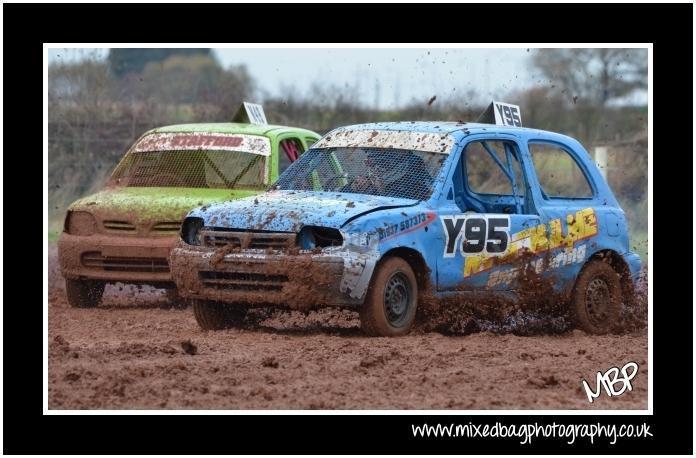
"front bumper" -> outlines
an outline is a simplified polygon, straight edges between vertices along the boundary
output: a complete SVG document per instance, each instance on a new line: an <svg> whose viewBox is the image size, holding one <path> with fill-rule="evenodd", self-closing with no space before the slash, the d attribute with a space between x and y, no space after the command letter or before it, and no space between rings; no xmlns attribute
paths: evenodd
<svg viewBox="0 0 696 458"><path fill-rule="evenodd" d="M319 253L306 252L295 254L277 252L269 253L259 250L249 250L225 254L224 248L216 250L206 247L192 246L181 243L171 251L170 259L173 278L182 296L192 298L253 305L267 305L286 306L293 309L307 309L319 306L356 306L363 303L365 293L376 259L376 253L357 253L346 250L336 250Z"/></svg>
<svg viewBox="0 0 696 458"><path fill-rule="evenodd" d="M111 282L140 283L168 286L173 283L170 271L168 259L170 251L178 239L178 236L139 237L97 234L89 236L79 236L63 233L58 242L58 252L61 271L65 278L101 280Z"/></svg>

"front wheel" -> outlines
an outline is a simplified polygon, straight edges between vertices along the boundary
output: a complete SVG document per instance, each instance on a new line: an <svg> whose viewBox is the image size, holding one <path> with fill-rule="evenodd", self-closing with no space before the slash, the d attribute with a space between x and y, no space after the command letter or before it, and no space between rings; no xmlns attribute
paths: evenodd
<svg viewBox="0 0 696 458"><path fill-rule="evenodd" d="M606 334L615 326L619 319L621 302L621 286L619 276L610 265L599 260L592 260L585 265L576 282L571 301L571 310L579 328L591 334Z"/></svg>
<svg viewBox="0 0 696 458"><path fill-rule="evenodd" d="M91 308L95 307L100 303L105 287L105 283L100 281L86 280L66 279L66 293L69 304L73 307L78 308Z"/></svg>
<svg viewBox="0 0 696 458"><path fill-rule="evenodd" d="M403 335L409 332L414 322L418 300L418 289L415 275L409 264L403 259L396 257L390 257L381 262L375 271L364 303L360 311L361 327L366 334L373 336L396 336Z"/></svg>
<svg viewBox="0 0 696 458"><path fill-rule="evenodd" d="M236 306L215 301L203 300L197 299L192 301L194 315L199 326L204 330L220 330L230 328L241 324L246 314L246 310Z"/></svg>

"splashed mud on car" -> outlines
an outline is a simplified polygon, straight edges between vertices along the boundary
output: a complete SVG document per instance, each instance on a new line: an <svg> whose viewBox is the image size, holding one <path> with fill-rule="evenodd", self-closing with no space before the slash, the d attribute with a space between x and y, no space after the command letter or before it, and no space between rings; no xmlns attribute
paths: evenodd
<svg viewBox="0 0 696 458"><path fill-rule="evenodd" d="M294 152L290 162L306 149L307 143L320 137L315 133L302 129L279 126L236 123L170 125L150 130L138 139L115 168L105 188L96 193L73 202L68 209L59 241L61 268L66 281L68 298L72 305L78 307L93 307L98 304L107 284L117 282L168 287L175 295L175 286L170 273L169 252L179 238L179 230L184 217L192 208L258 194L277 178L281 154L290 153L285 147L291 145Z"/></svg>
<svg viewBox="0 0 696 458"><path fill-rule="evenodd" d="M516 300L520 308L540 297L556 305L548 310L535 309L551 317L564 307L574 325L594 334L610 333L617 325L622 300L630 299L641 264L639 256L629 250L626 217L607 183L580 143L566 135L519 127L519 110L514 112L515 127L472 123L403 122L363 124L336 128L320 140L286 171L272 188L261 195L191 210L182 225L182 240L171 252L172 275L182 295L192 300L199 325L205 329L221 329L240 317L250 303L299 309L322 306L353 307L359 311L365 333L376 336L397 336L409 333L417 313L419 297L427 294L445 302ZM561 163L579 180L561 185L543 180L546 165Z"/></svg>

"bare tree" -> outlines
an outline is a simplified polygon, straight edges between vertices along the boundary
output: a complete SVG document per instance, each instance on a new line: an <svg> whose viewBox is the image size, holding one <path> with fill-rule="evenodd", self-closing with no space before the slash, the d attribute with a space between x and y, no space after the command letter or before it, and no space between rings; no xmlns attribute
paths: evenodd
<svg viewBox="0 0 696 458"><path fill-rule="evenodd" d="M647 51L643 49L595 48L591 49L543 49L534 55L532 62L550 81L553 86L561 86L561 90L571 101L576 102L578 98L585 102L594 103L604 106L611 100L630 94L634 89L647 89Z"/></svg>

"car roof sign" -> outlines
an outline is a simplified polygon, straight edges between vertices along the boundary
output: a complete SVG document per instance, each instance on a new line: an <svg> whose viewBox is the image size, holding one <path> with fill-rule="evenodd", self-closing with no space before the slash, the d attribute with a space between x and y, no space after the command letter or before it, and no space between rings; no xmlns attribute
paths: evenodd
<svg viewBox="0 0 696 458"><path fill-rule="evenodd" d="M243 102L242 107L241 105L233 118L233 122L246 123L260 125L268 125L262 105L248 102Z"/></svg>
<svg viewBox="0 0 696 458"><path fill-rule="evenodd" d="M492 101L485 111L480 115L476 122L516 127L522 127L521 118L521 111L519 106L503 102L496 101Z"/></svg>

